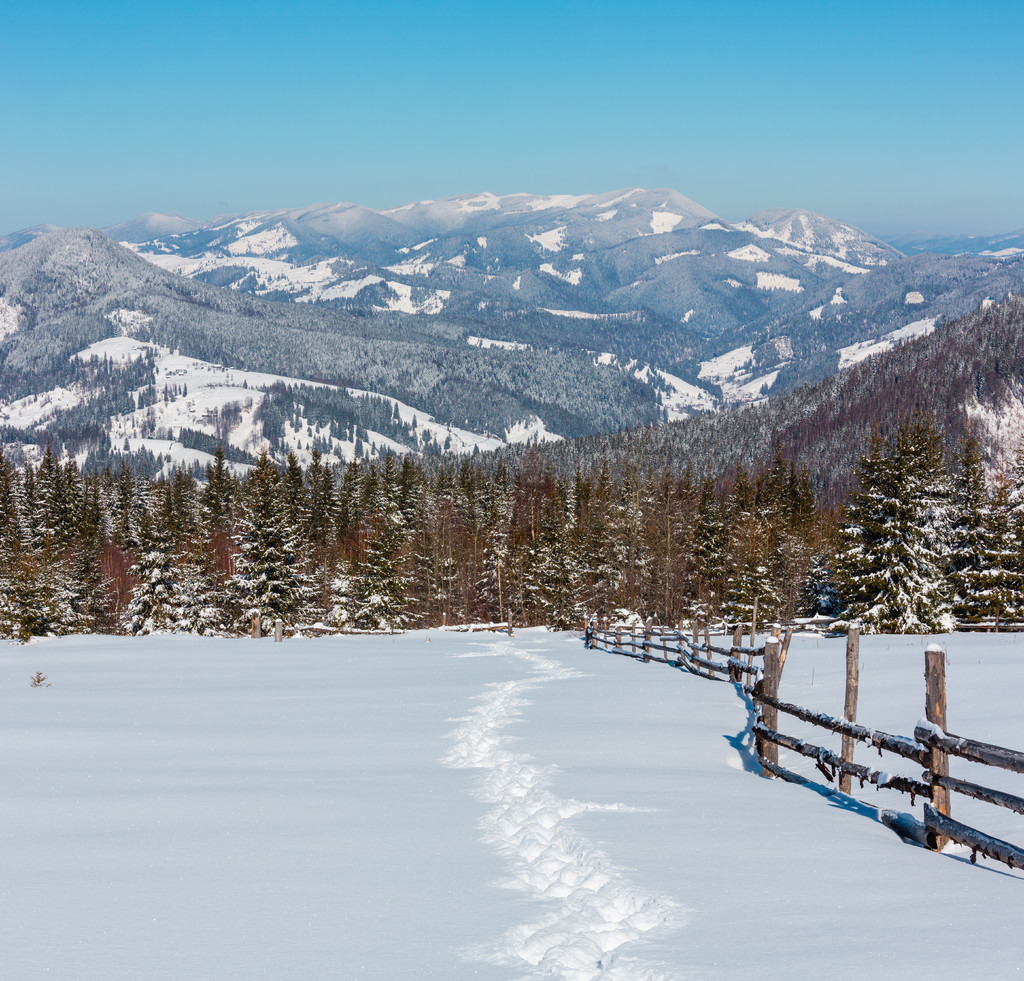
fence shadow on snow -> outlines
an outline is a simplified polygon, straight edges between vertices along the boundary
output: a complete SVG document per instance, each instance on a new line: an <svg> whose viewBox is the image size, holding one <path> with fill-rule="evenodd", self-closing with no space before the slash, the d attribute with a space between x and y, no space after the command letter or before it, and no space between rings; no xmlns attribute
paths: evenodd
<svg viewBox="0 0 1024 981"><path fill-rule="evenodd" d="M584 632L584 646L649 663L660 663L701 678L731 683L750 700L749 729L730 739L748 770L750 739L762 775L804 785L830 796L842 806L869 809L849 795L853 780L908 794L912 808L919 796L923 803L923 821L906 812L881 810L881 820L905 839L939 852L950 840L971 849L971 862L980 854L1024 871L1024 850L951 818L950 798L953 792L1024 815L1024 798L949 775L949 755L1024 775L1024 753L946 732L945 654L939 645L929 645L925 652L925 718L916 725L912 736L892 734L856 723L859 676L859 631L852 627L847 638L845 716L839 718L778 699L778 690L794 630L776 627L761 647L742 646L743 627L736 627L730 647L712 645L710 630L693 628L691 637L681 629L657 626L650 618L643 627L624 624L600 624L592 618ZM923 767L921 778L872 768L853 762L855 744L862 743ZM780 731L779 714L791 716L842 738L840 753ZM812 759L826 783L819 784L780 765L778 747Z"/></svg>

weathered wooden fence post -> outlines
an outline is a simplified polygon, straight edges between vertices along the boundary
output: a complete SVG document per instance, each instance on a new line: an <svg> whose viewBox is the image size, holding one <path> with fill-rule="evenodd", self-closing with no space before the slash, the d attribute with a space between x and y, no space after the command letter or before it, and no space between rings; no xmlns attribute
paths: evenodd
<svg viewBox="0 0 1024 981"><path fill-rule="evenodd" d="M275 620L275 625L274 629L275 631L274 638L275 642L283 642L283 620L279 618Z"/></svg>
<svg viewBox="0 0 1024 981"><path fill-rule="evenodd" d="M846 650L846 682L844 712L844 718L850 722L856 722L859 679L859 626L851 626L848 632ZM849 735L843 735L841 756L844 762L852 763L856 739ZM839 779L839 790L844 793L849 793L851 788L851 775L843 772Z"/></svg>
<svg viewBox="0 0 1024 981"><path fill-rule="evenodd" d="M926 706L926 720L946 732L946 715L945 653L941 645L933 643L928 646L925 652ZM929 751L928 769L931 777L932 793L931 806L942 815L950 815L950 791L936 784L936 778L949 776L948 754L933 746ZM932 850L940 851L950 839L936 832L928 831L928 845Z"/></svg>
<svg viewBox="0 0 1024 981"><path fill-rule="evenodd" d="M251 620L251 633L252 639L261 639L261 618L259 613L253 613Z"/></svg>
<svg viewBox="0 0 1024 981"><path fill-rule="evenodd" d="M644 638L642 648L644 655L644 661L650 663L650 645L652 637L654 620L653 616L649 616L645 622L644 627Z"/></svg>
<svg viewBox="0 0 1024 981"><path fill-rule="evenodd" d="M757 624L758 602L758 598L756 595L753 602L750 629L750 646L755 647L755 640Z"/></svg>
<svg viewBox="0 0 1024 981"><path fill-rule="evenodd" d="M782 642L780 657L779 671L780 677L783 670L794 633L794 627L788 627Z"/></svg>
<svg viewBox="0 0 1024 981"><path fill-rule="evenodd" d="M733 653L735 653L742 647L743 625L737 625L734 631L732 645L734 649Z"/></svg>
<svg viewBox="0 0 1024 981"><path fill-rule="evenodd" d="M755 693L759 692L773 698L777 698L781 672L781 640L770 636L765 643L764 671L763 676L755 686ZM768 740L757 739L757 750L759 757L773 764L778 765L778 747ZM778 723L778 710L773 706L760 703L760 713L764 726L773 731L777 731Z"/></svg>

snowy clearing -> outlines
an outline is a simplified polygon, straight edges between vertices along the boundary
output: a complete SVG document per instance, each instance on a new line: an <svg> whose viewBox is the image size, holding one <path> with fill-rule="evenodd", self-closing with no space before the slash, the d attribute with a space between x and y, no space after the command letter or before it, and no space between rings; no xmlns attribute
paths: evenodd
<svg viewBox="0 0 1024 981"><path fill-rule="evenodd" d="M727 257L737 260L752 262L768 262L771 258L770 254L764 250L753 244L748 244L726 253Z"/></svg>
<svg viewBox="0 0 1024 981"><path fill-rule="evenodd" d="M1024 875L981 859L976 867L956 847L940 856L903 843L878 821L878 807L911 810L906 796L869 787L845 798L758 777L747 735L749 707L731 686L583 648L575 636L528 629L513 637L426 631L404 635L273 641L79 637L0 647L0 774L6 794L0 824L5 874L0 924L6 975L12 978L181 979L440 979L487 978L652 979L1006 977L1019 974ZM1020 748L1020 699L1005 679L1017 671L1023 637L1004 635L947 636L949 728L971 737ZM908 734L923 711L923 637L862 637L859 720L891 732ZM838 715L843 703L844 640L797 636L787 660L780 697ZM956 797L952 815L1013 842L1023 839L1020 816ZM813 762L782 751L782 764L819 779ZM27 679L40 670L53 687L31 689ZM723 910L738 918L743 929L722 931ZM874 750L857 749L858 761L878 763ZM786 731L811 738L794 719Z"/></svg>
<svg viewBox="0 0 1024 981"><path fill-rule="evenodd" d="M818 264L824 264L841 270L851 274L867 274L870 270L835 258L831 256L821 255L810 255L806 260L804 264L807 268L814 270Z"/></svg>
<svg viewBox="0 0 1024 981"><path fill-rule="evenodd" d="M701 363L698 377L702 379L719 380L739 372L746 366L752 363L753 357L753 349L751 345L744 345Z"/></svg>
<svg viewBox="0 0 1024 981"><path fill-rule="evenodd" d="M497 347L509 350L531 350L531 345L524 343L487 338L471 335L467 337L467 343L471 346L479 347L485 349L493 347Z"/></svg>
<svg viewBox="0 0 1024 981"><path fill-rule="evenodd" d="M651 234L664 234L673 231L679 223L683 221L683 217L674 213L666 211L654 211L650 220Z"/></svg>
<svg viewBox="0 0 1024 981"><path fill-rule="evenodd" d="M686 418L697 412L712 412L718 408L718 400L710 393L668 372L646 366L634 372L637 377L648 383L654 380L667 388L669 392L661 394L661 403L668 415L669 420Z"/></svg>
<svg viewBox="0 0 1024 981"><path fill-rule="evenodd" d="M582 311L544 308L538 308L542 311L556 316L565 317L573 319L594 320L611 320L636 319L640 316L638 312L602 313L594 313Z"/></svg>
<svg viewBox="0 0 1024 981"><path fill-rule="evenodd" d="M572 269L565 273L558 270L550 263L542 263L539 268L540 272L557 278L571 285L578 285L582 280L583 273L580 268Z"/></svg>
<svg viewBox="0 0 1024 981"><path fill-rule="evenodd" d="M566 226L561 226L554 229L544 232L536 234L526 234L526 238L533 243L539 245L544 251L559 252L565 245L565 236Z"/></svg>
<svg viewBox="0 0 1024 981"><path fill-rule="evenodd" d="M549 431L544 421L534 415L528 419L515 423L505 431L505 441L510 444L514 444L559 442L565 438L560 435Z"/></svg>
<svg viewBox="0 0 1024 981"><path fill-rule="evenodd" d="M279 224L272 228L239 238L227 246L227 250L234 255L255 255L260 256L289 249L299 244L297 239Z"/></svg>
<svg viewBox="0 0 1024 981"><path fill-rule="evenodd" d="M13 304L4 297L0 297L0 341L18 330L21 309L18 305Z"/></svg>
<svg viewBox="0 0 1024 981"><path fill-rule="evenodd" d="M429 254L421 254L396 264L384 267L388 271L400 275L429 275L438 264L430 260Z"/></svg>
<svg viewBox="0 0 1024 981"><path fill-rule="evenodd" d="M682 251L658 257L654 260L656 265L660 265L667 262L674 260L681 257L699 255L699 250L692 250Z"/></svg>
<svg viewBox="0 0 1024 981"><path fill-rule="evenodd" d="M757 274L757 288L763 290L783 290L798 293L804 291L799 279L786 276L781 274L759 271Z"/></svg>
<svg viewBox="0 0 1024 981"><path fill-rule="evenodd" d="M925 318L891 332L876 340L863 341L838 349L840 370L862 361L874 355L888 351L911 339L929 334L935 329L936 318Z"/></svg>
<svg viewBox="0 0 1024 981"><path fill-rule="evenodd" d="M436 315L443 311L445 302L450 298L450 291L441 289L432 290L396 282L388 282L387 286L393 295L385 298L385 308L392 311L413 314Z"/></svg>

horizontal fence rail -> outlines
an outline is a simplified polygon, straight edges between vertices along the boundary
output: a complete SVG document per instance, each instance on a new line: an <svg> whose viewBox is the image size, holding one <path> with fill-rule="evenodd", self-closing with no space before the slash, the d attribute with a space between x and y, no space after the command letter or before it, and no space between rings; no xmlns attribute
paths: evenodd
<svg viewBox="0 0 1024 981"><path fill-rule="evenodd" d="M972 863L979 853L1017 869L1024 869L1024 850L950 818L949 795L953 792L1024 815L1024 798L948 775L948 756L1024 774L1024 753L945 732L945 694L944 651L934 644L926 651L926 720L916 724L912 738L859 725L855 720L858 682L859 630L851 627L847 644L847 718L839 718L779 699L778 685L796 624L787 626L784 638L779 624L761 647L741 645L740 627L735 630L731 647L712 645L707 626L702 641L696 625L689 636L680 628L660 627L650 619L644 624L600 624L592 618L584 631L585 646L641 661L662 663L703 678L733 683L739 691L750 697L756 711L750 728L763 773L795 783L811 784L815 782L778 764L778 747L810 759L829 784L848 792L851 780L909 794L912 807L919 796L924 802L924 822L918 823L910 816L887 811L885 822L903 836L938 851L950 840L971 849ZM852 761L854 743L862 743L925 767L922 779L875 769ZM779 731L779 712L843 737L842 754Z"/></svg>

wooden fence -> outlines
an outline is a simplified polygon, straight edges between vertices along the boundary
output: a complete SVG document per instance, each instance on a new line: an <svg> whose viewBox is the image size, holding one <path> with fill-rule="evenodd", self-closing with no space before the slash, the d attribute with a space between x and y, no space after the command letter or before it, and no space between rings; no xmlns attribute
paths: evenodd
<svg viewBox="0 0 1024 981"><path fill-rule="evenodd" d="M852 628L847 637L846 666L846 695L843 719L783 701L777 695L794 628L775 627L762 646L742 646L742 627L736 627L730 647L712 645L710 630L693 628L688 637L681 629L659 627L649 619L644 626L602 625L591 619L584 633L585 646L647 662L658 662L706 679L731 683L753 700L754 718L751 729L763 774L806 785L814 782L779 765L778 746L811 759L832 789L848 794L853 779L910 795L911 807L919 796L923 801L923 823L905 815L882 812L883 821L901 835L937 852L950 840L970 848L973 863L979 853L1017 869L1024 869L1024 850L951 818L950 795L956 793L1024 814L1024 798L949 776L948 757L954 756L989 766L1024 774L1024 753L950 734L946 730L945 654L939 645L930 645L925 652L925 702L927 722L918 723L912 736L895 735L856 723L859 671L859 630ZM860 742L924 767L922 779L875 769L853 762L854 746ZM843 737L840 753L779 731L780 712Z"/></svg>

